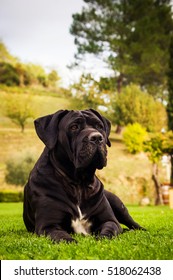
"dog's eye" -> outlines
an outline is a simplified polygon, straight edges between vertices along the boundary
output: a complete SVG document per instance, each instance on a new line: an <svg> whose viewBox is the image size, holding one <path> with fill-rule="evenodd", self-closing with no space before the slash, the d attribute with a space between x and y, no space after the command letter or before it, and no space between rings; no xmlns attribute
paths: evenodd
<svg viewBox="0 0 173 280"><path fill-rule="evenodd" d="M79 125L78 124L74 124L69 128L73 131L75 131L79 129Z"/></svg>
<svg viewBox="0 0 173 280"><path fill-rule="evenodd" d="M99 130L103 130L103 126L99 123L98 122L95 126L95 128Z"/></svg>

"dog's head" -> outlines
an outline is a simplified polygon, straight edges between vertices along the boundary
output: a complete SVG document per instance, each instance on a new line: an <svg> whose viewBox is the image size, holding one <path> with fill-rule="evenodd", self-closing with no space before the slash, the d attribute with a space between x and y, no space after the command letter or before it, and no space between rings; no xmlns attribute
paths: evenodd
<svg viewBox="0 0 173 280"><path fill-rule="evenodd" d="M37 134L44 143L49 150L54 150L55 152L60 150L64 152L60 154L66 155L73 164L76 170L81 168L86 169L90 166L92 166L96 169L100 169L106 166L107 158L107 150L106 145L110 146L109 136L110 130L110 122L106 118L102 116L95 110L90 109L88 110L76 111L60 110L54 114L39 118L40 119L35 120L35 126Z"/></svg>

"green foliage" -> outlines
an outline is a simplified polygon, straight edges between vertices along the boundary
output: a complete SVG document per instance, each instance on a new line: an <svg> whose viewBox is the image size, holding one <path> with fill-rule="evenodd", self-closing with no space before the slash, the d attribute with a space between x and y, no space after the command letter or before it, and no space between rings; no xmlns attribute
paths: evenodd
<svg viewBox="0 0 173 280"><path fill-rule="evenodd" d="M163 154L163 139L162 134L155 134L154 136L150 136L152 137L148 140L144 142L144 150L148 155L148 157L152 163L158 163L160 161Z"/></svg>
<svg viewBox="0 0 173 280"><path fill-rule="evenodd" d="M60 80L60 78L55 70L52 70L48 75L48 84L53 87L56 87L57 84Z"/></svg>
<svg viewBox="0 0 173 280"><path fill-rule="evenodd" d="M168 154L173 155L173 131L171 130L172 131L168 131L168 132L163 134L162 137L163 141L162 146L163 152Z"/></svg>
<svg viewBox="0 0 173 280"><path fill-rule="evenodd" d="M22 203L0 203L0 243L4 245L0 247L0 258L3 260L14 260L18 259L35 260L151 260L155 259L160 260L172 260L173 256L172 241L173 243L172 210L165 206L149 207L127 207L132 217L147 229L147 231L128 231L111 240L109 239L96 240L93 236L88 236L76 235L75 237L78 242L77 244L73 243L69 244L62 242L58 244L53 243L49 238L39 237L34 234L28 233L24 225L22 218Z"/></svg>
<svg viewBox="0 0 173 280"><path fill-rule="evenodd" d="M39 84L45 87L47 86L47 76L44 69L40 65L36 65L31 63L24 65L24 67L28 75L28 81L30 85L34 85L33 84L37 85Z"/></svg>
<svg viewBox="0 0 173 280"><path fill-rule="evenodd" d="M166 126L166 120L167 120L165 107L158 101L155 101L153 97L147 93L140 90L140 88L136 85L132 84L123 88L123 89L121 94L117 94L116 97L115 102L113 106L114 112L114 119L117 124L123 126L137 122L144 126L147 130L151 132L160 131Z"/></svg>
<svg viewBox="0 0 173 280"><path fill-rule="evenodd" d="M147 134L146 129L142 127L139 123L133 123L135 124L130 124L126 127L124 132L123 133L123 140L127 148L130 153L135 154L140 152L143 151L143 143L147 136Z"/></svg>
<svg viewBox="0 0 173 280"><path fill-rule="evenodd" d="M6 164L6 174L5 179L7 183L11 184L24 186L24 185L27 181L29 174L34 165L35 161L35 159L32 154L26 153L19 153L21 154L17 154L14 158L14 156L7 161Z"/></svg>
<svg viewBox="0 0 173 280"><path fill-rule="evenodd" d="M100 91L106 91L115 92L117 88L117 78L115 77L100 77L98 84Z"/></svg>
<svg viewBox="0 0 173 280"><path fill-rule="evenodd" d="M168 154L172 155L173 153L173 132L171 131L169 131L165 133L159 133L151 134L149 139L148 140L144 142L144 150L148 155L149 158L152 163L158 163L163 155L164 154Z"/></svg>
<svg viewBox="0 0 173 280"><path fill-rule="evenodd" d="M23 200L23 191L19 191L7 190L3 190L5 191L0 191L0 202L22 202Z"/></svg>
<svg viewBox="0 0 173 280"><path fill-rule="evenodd" d="M168 77L168 101L167 105L168 121L168 128L173 131L173 35L171 38L170 49L169 47L170 55L169 64Z"/></svg>
<svg viewBox="0 0 173 280"><path fill-rule="evenodd" d="M21 87L26 86L30 84L31 84L31 78L30 74L26 69L25 65L21 63L17 63L16 65L15 63L15 69L18 75L19 81L20 82L19 85Z"/></svg>
<svg viewBox="0 0 173 280"><path fill-rule="evenodd" d="M23 132L27 121L29 118L33 118L34 117L34 113L31 106L32 99L31 96L25 96L25 98L21 98L20 94L16 94L10 95L6 96L5 103L5 115L11 119L14 123L21 127L21 131Z"/></svg>
<svg viewBox="0 0 173 280"><path fill-rule="evenodd" d="M60 78L55 70L53 70L49 73L47 74L42 66L33 64L32 63L24 64L10 54L7 49L5 45L0 41L0 84L3 84L9 86L19 86L21 87L31 85L35 85L45 87L56 87L57 83L60 79Z"/></svg>
<svg viewBox="0 0 173 280"><path fill-rule="evenodd" d="M171 0L165 1L159 1L151 0L143 1L139 0L131 1L119 1L107 0L103 1L97 0L84 0L85 4L81 12L73 15L73 21L70 32L75 36L75 43L78 49L76 57L79 60L84 59L84 54L90 53L99 55L103 61L107 61L109 66L115 73L119 72L121 78L126 84L132 82L137 83L148 88L151 93L155 95L160 95L159 90L163 91L166 86L166 75L168 67L168 59L169 55L168 51L170 39L170 35L172 31L173 25L171 6Z"/></svg>
<svg viewBox="0 0 173 280"><path fill-rule="evenodd" d="M170 158L171 166L170 184L173 185L173 131L171 131L173 130L169 131L165 134L164 135L162 148L164 153L165 153L169 154Z"/></svg>
<svg viewBox="0 0 173 280"><path fill-rule="evenodd" d="M1 62L0 65L0 83L4 84L8 86L16 86L20 84L19 77L17 72L15 68L15 67L10 64L5 62Z"/></svg>
<svg viewBox="0 0 173 280"><path fill-rule="evenodd" d="M14 65L16 63L18 63L18 59L17 58L12 56L9 52L7 48L4 43L0 40L0 62L4 62Z"/></svg>
<svg viewBox="0 0 173 280"><path fill-rule="evenodd" d="M71 108L82 110L83 109L90 108L95 109L97 110L99 105L104 105L104 101L101 97L101 96L98 85L94 80L91 75L85 75L83 74L80 78L79 82L72 85L71 88L73 95L73 96L71 104Z"/></svg>

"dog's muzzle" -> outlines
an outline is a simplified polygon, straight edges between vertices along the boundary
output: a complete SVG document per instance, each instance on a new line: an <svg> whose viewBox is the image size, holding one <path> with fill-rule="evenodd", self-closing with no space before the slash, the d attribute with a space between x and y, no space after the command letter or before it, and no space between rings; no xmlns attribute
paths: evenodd
<svg viewBox="0 0 173 280"><path fill-rule="evenodd" d="M105 165L106 167L107 159L107 154L106 143L103 135L99 132L94 130L95 129L92 129L88 130L83 130L80 134L77 142L79 146L76 146L76 153L75 167L78 168L86 168L90 165L94 165L93 166L98 169L102 169Z"/></svg>
<svg viewBox="0 0 173 280"><path fill-rule="evenodd" d="M102 144L104 139L103 138L102 134L98 132L92 132L88 137L88 141L97 145L101 145Z"/></svg>

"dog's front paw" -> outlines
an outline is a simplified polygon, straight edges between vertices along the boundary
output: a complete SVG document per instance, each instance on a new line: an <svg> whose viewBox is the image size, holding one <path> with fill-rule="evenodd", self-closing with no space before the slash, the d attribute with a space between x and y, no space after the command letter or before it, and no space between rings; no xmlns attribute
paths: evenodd
<svg viewBox="0 0 173 280"><path fill-rule="evenodd" d="M117 232L104 232L106 233L101 233L98 235L96 237L97 240L106 238L109 239L115 238L118 234Z"/></svg>
<svg viewBox="0 0 173 280"><path fill-rule="evenodd" d="M107 239L111 239L116 237L116 235L108 234L102 234L98 236L98 239L102 239L106 238Z"/></svg>
<svg viewBox="0 0 173 280"><path fill-rule="evenodd" d="M138 230L147 231L147 228L146 230L143 226L142 228L140 225L136 227L132 227L129 229L134 230Z"/></svg>
<svg viewBox="0 0 173 280"><path fill-rule="evenodd" d="M113 222L109 221L103 224L99 235L101 239L102 238L108 238L110 239L117 236L118 234L122 233L123 229L121 227L117 222L117 224Z"/></svg>
<svg viewBox="0 0 173 280"><path fill-rule="evenodd" d="M63 238L65 239L61 239L60 241L64 241L68 243L72 243L72 242L77 244L78 242L73 238Z"/></svg>
<svg viewBox="0 0 173 280"><path fill-rule="evenodd" d="M54 242L59 242L63 241L69 243L73 242L77 243L77 241L73 238L66 232L62 230L55 230L49 233L48 234Z"/></svg>

